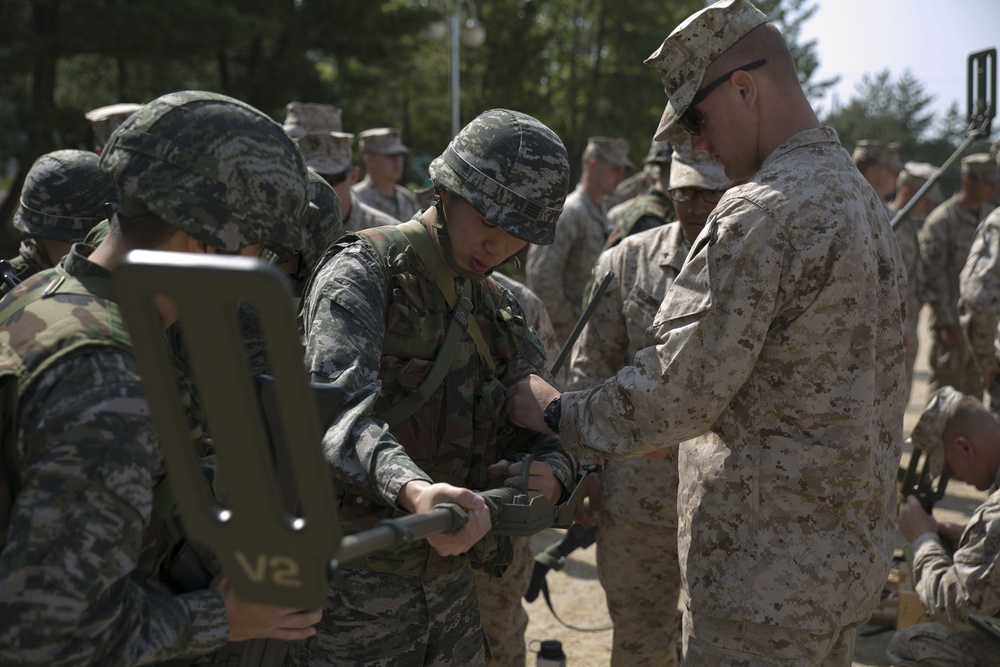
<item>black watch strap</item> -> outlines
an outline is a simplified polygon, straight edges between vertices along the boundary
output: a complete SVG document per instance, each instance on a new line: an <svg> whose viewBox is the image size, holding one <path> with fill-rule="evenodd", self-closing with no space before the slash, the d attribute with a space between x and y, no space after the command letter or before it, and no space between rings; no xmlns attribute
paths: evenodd
<svg viewBox="0 0 1000 667"><path fill-rule="evenodd" d="M556 396L546 407L543 413L543 418L546 425L549 429L558 434L559 433L561 414L561 396Z"/></svg>

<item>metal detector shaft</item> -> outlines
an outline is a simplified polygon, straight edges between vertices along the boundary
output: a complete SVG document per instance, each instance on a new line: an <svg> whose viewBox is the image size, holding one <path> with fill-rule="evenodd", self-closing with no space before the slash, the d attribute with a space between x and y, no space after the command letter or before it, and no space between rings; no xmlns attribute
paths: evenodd
<svg viewBox="0 0 1000 667"><path fill-rule="evenodd" d="M970 134L959 147L924 184L910 200L894 216L890 224L893 229L898 225L923 198L930 189L936 184L939 179L946 171L971 144L980 139L980 136L977 131L970 130Z"/></svg>
<svg viewBox="0 0 1000 667"><path fill-rule="evenodd" d="M576 340L595 309L599 298L603 295L614 276L613 271L608 271L592 293L589 301L585 309L574 326L566 342L565 342L552 366L550 371L553 376L557 374L568 356Z"/></svg>
<svg viewBox="0 0 1000 667"><path fill-rule="evenodd" d="M467 523L467 514L456 504L440 504L423 513L382 521L374 527L357 534L345 536L341 541L337 559L338 564L361 558L379 551L396 549L411 542L442 533L455 533Z"/></svg>

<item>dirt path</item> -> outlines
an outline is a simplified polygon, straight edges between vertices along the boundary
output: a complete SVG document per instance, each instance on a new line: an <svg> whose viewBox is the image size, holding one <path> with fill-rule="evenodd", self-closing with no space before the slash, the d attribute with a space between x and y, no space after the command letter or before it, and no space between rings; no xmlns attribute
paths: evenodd
<svg viewBox="0 0 1000 667"><path fill-rule="evenodd" d="M603 592L597 577L594 547L574 552L561 572L549 572L547 579L554 608L563 620L578 627L594 628L610 624ZM545 639L555 639L562 642L569 666L576 667L607 667L610 663L612 635L610 631L598 632L580 632L565 628L552 615L540 596L534 603L525 605L530 618L525 640L530 644ZM948 486L948 496L936 507L935 516L941 520L964 523L986 495L965 484L954 482ZM855 652L854 667L889 667L883 653L893 631L882 626L868 625L860 629ZM927 354L930 344L927 332L925 308L921 324L921 344L913 390L904 425L908 434L926 402ZM537 553L560 538L562 531L549 530L532 537L532 548ZM527 665L534 665L534 656L529 651Z"/></svg>

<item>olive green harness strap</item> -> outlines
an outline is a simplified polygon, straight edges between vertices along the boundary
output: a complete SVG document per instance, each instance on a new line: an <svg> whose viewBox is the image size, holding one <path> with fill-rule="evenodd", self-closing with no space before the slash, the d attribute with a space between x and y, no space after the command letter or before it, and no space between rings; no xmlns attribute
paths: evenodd
<svg viewBox="0 0 1000 667"><path fill-rule="evenodd" d="M403 422L430 399L446 376L455 357L463 332L468 331L475 342L481 356L491 372L495 371L495 364L473 314L472 292L473 288L471 281L465 281L461 297L457 295L449 268L441 261L421 222L411 221L397 227L407 238L421 259L434 276L435 281L453 312L444 340L429 372L416 390L405 398L395 403L378 415L391 429Z"/></svg>

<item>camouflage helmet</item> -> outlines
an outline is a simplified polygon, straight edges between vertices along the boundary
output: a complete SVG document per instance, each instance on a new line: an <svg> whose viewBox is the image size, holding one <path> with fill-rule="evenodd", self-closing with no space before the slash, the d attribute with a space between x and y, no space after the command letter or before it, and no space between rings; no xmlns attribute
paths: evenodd
<svg viewBox="0 0 1000 667"><path fill-rule="evenodd" d="M502 109L494 109L481 114L467 125L452 141L443 154L432 162L429 169L431 179L436 185L452 192L467 202L489 221L516 237L534 244L551 244L555 236L555 227L569 188L569 161L565 147L554 132L535 118L519 112Z"/></svg>
<svg viewBox="0 0 1000 667"><path fill-rule="evenodd" d="M307 218L305 226L305 243L302 250L303 268L308 275L322 258L328 248L343 235L343 224L341 208L337 194L325 179L313 170L309 168L308 177L308 190L310 199L316 210Z"/></svg>
<svg viewBox="0 0 1000 667"><path fill-rule="evenodd" d="M260 243L297 248L303 247L303 222L310 204L306 184L306 167L301 153L278 124L257 109L228 96L198 91L185 91L164 95L136 111L112 135L100 158L101 171L118 187L121 199L119 211L127 217L149 212L200 240L224 251L235 251L244 246Z"/></svg>
<svg viewBox="0 0 1000 667"><path fill-rule="evenodd" d="M13 220L14 227L29 236L71 243L80 242L97 223L107 217L106 204L117 202L116 189L102 174L98 166L98 156L93 152L74 150L60 150L43 155L34 162L25 179L20 198L20 203Z"/></svg>

